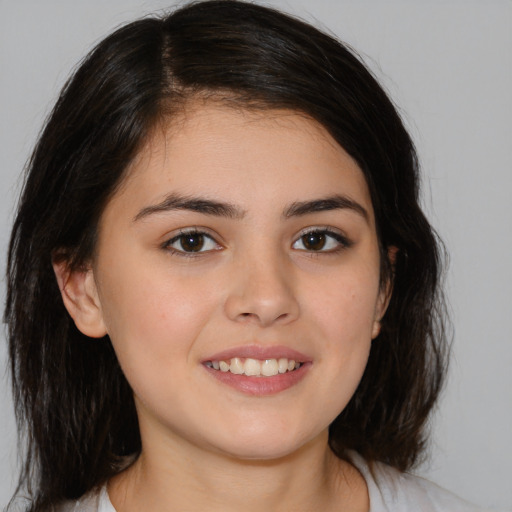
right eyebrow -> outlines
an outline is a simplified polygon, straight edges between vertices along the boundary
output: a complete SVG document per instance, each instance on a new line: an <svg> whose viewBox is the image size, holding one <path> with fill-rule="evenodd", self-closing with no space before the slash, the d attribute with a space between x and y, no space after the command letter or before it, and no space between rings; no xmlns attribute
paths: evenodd
<svg viewBox="0 0 512 512"><path fill-rule="evenodd" d="M133 219L134 222L147 217L153 214L177 210L186 210L205 214L233 219L240 219L244 217L245 211L234 205L227 203L215 201L206 198L187 196L183 196L175 193L171 193L160 202L156 204L147 206L141 209Z"/></svg>
<svg viewBox="0 0 512 512"><path fill-rule="evenodd" d="M295 216L302 216L317 212L347 209L356 213L364 219L367 223L371 220L368 211L359 203L345 195L334 195L327 197L301 202L295 202L285 209L283 214L286 219Z"/></svg>

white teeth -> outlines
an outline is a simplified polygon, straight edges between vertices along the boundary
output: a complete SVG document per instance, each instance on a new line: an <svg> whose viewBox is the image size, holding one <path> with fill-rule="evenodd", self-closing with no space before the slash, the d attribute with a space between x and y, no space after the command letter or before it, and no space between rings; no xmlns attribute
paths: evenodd
<svg viewBox="0 0 512 512"><path fill-rule="evenodd" d="M261 375L261 363L254 359L248 358L245 360L244 367L244 373L249 376L257 376Z"/></svg>
<svg viewBox="0 0 512 512"><path fill-rule="evenodd" d="M261 374L265 376L270 376L277 375L278 373L278 362L274 359L266 359L261 366Z"/></svg>
<svg viewBox="0 0 512 512"><path fill-rule="evenodd" d="M293 371L301 367L302 363L296 361L292 359L283 358L260 360L249 358L244 359L235 357L229 360L213 361L207 361L206 366L222 372L228 372L239 375L244 374L248 376L260 376L269 377Z"/></svg>
<svg viewBox="0 0 512 512"><path fill-rule="evenodd" d="M236 374L243 374L244 372L244 367L242 362L240 358L235 358L231 359L231 364L229 365L230 371L231 373Z"/></svg>

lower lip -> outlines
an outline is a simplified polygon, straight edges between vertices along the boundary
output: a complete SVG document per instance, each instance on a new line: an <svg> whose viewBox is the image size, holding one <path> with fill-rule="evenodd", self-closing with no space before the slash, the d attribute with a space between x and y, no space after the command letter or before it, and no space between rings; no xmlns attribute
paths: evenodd
<svg viewBox="0 0 512 512"><path fill-rule="evenodd" d="M205 366L204 367L212 376L221 382L243 393L254 396L265 396L274 395L292 387L301 381L307 373L311 365L310 361L302 364L298 369L286 373L268 377L263 377L240 375L234 374L230 372L224 372Z"/></svg>

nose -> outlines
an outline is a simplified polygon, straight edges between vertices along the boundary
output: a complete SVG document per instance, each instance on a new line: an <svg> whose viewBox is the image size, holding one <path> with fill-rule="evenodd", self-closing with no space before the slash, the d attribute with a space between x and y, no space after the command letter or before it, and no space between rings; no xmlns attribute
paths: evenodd
<svg viewBox="0 0 512 512"><path fill-rule="evenodd" d="M260 253L255 257L243 258L231 269L228 288L229 292L225 302L225 312L230 319L237 322L254 324L264 327L275 324L284 325L292 322L298 318L299 312L299 305L296 294L296 281L293 274L294 270L291 266L280 260L278 255L264 255Z"/></svg>

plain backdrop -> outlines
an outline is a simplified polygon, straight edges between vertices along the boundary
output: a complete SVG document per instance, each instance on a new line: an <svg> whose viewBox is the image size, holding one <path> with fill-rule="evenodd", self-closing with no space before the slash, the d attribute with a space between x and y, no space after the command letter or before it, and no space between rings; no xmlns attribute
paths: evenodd
<svg viewBox="0 0 512 512"><path fill-rule="evenodd" d="M508 0L414 0L392 1L278 0L268 2L330 31L357 49L396 102L418 147L424 174L424 206L430 219L443 238L451 256L447 285L455 332L453 356L448 387L433 421L433 436L430 460L418 472L481 506L512 510L512 126L512 2ZM56 95L71 70L92 45L121 23L159 9L171 7L174 2L129 0L0 0L0 264L3 270L13 212L20 186L20 173ZM10 499L16 475L16 436L8 378L3 330L0 345L0 507ZM0 293L5 296L5 281L2 277Z"/></svg>

